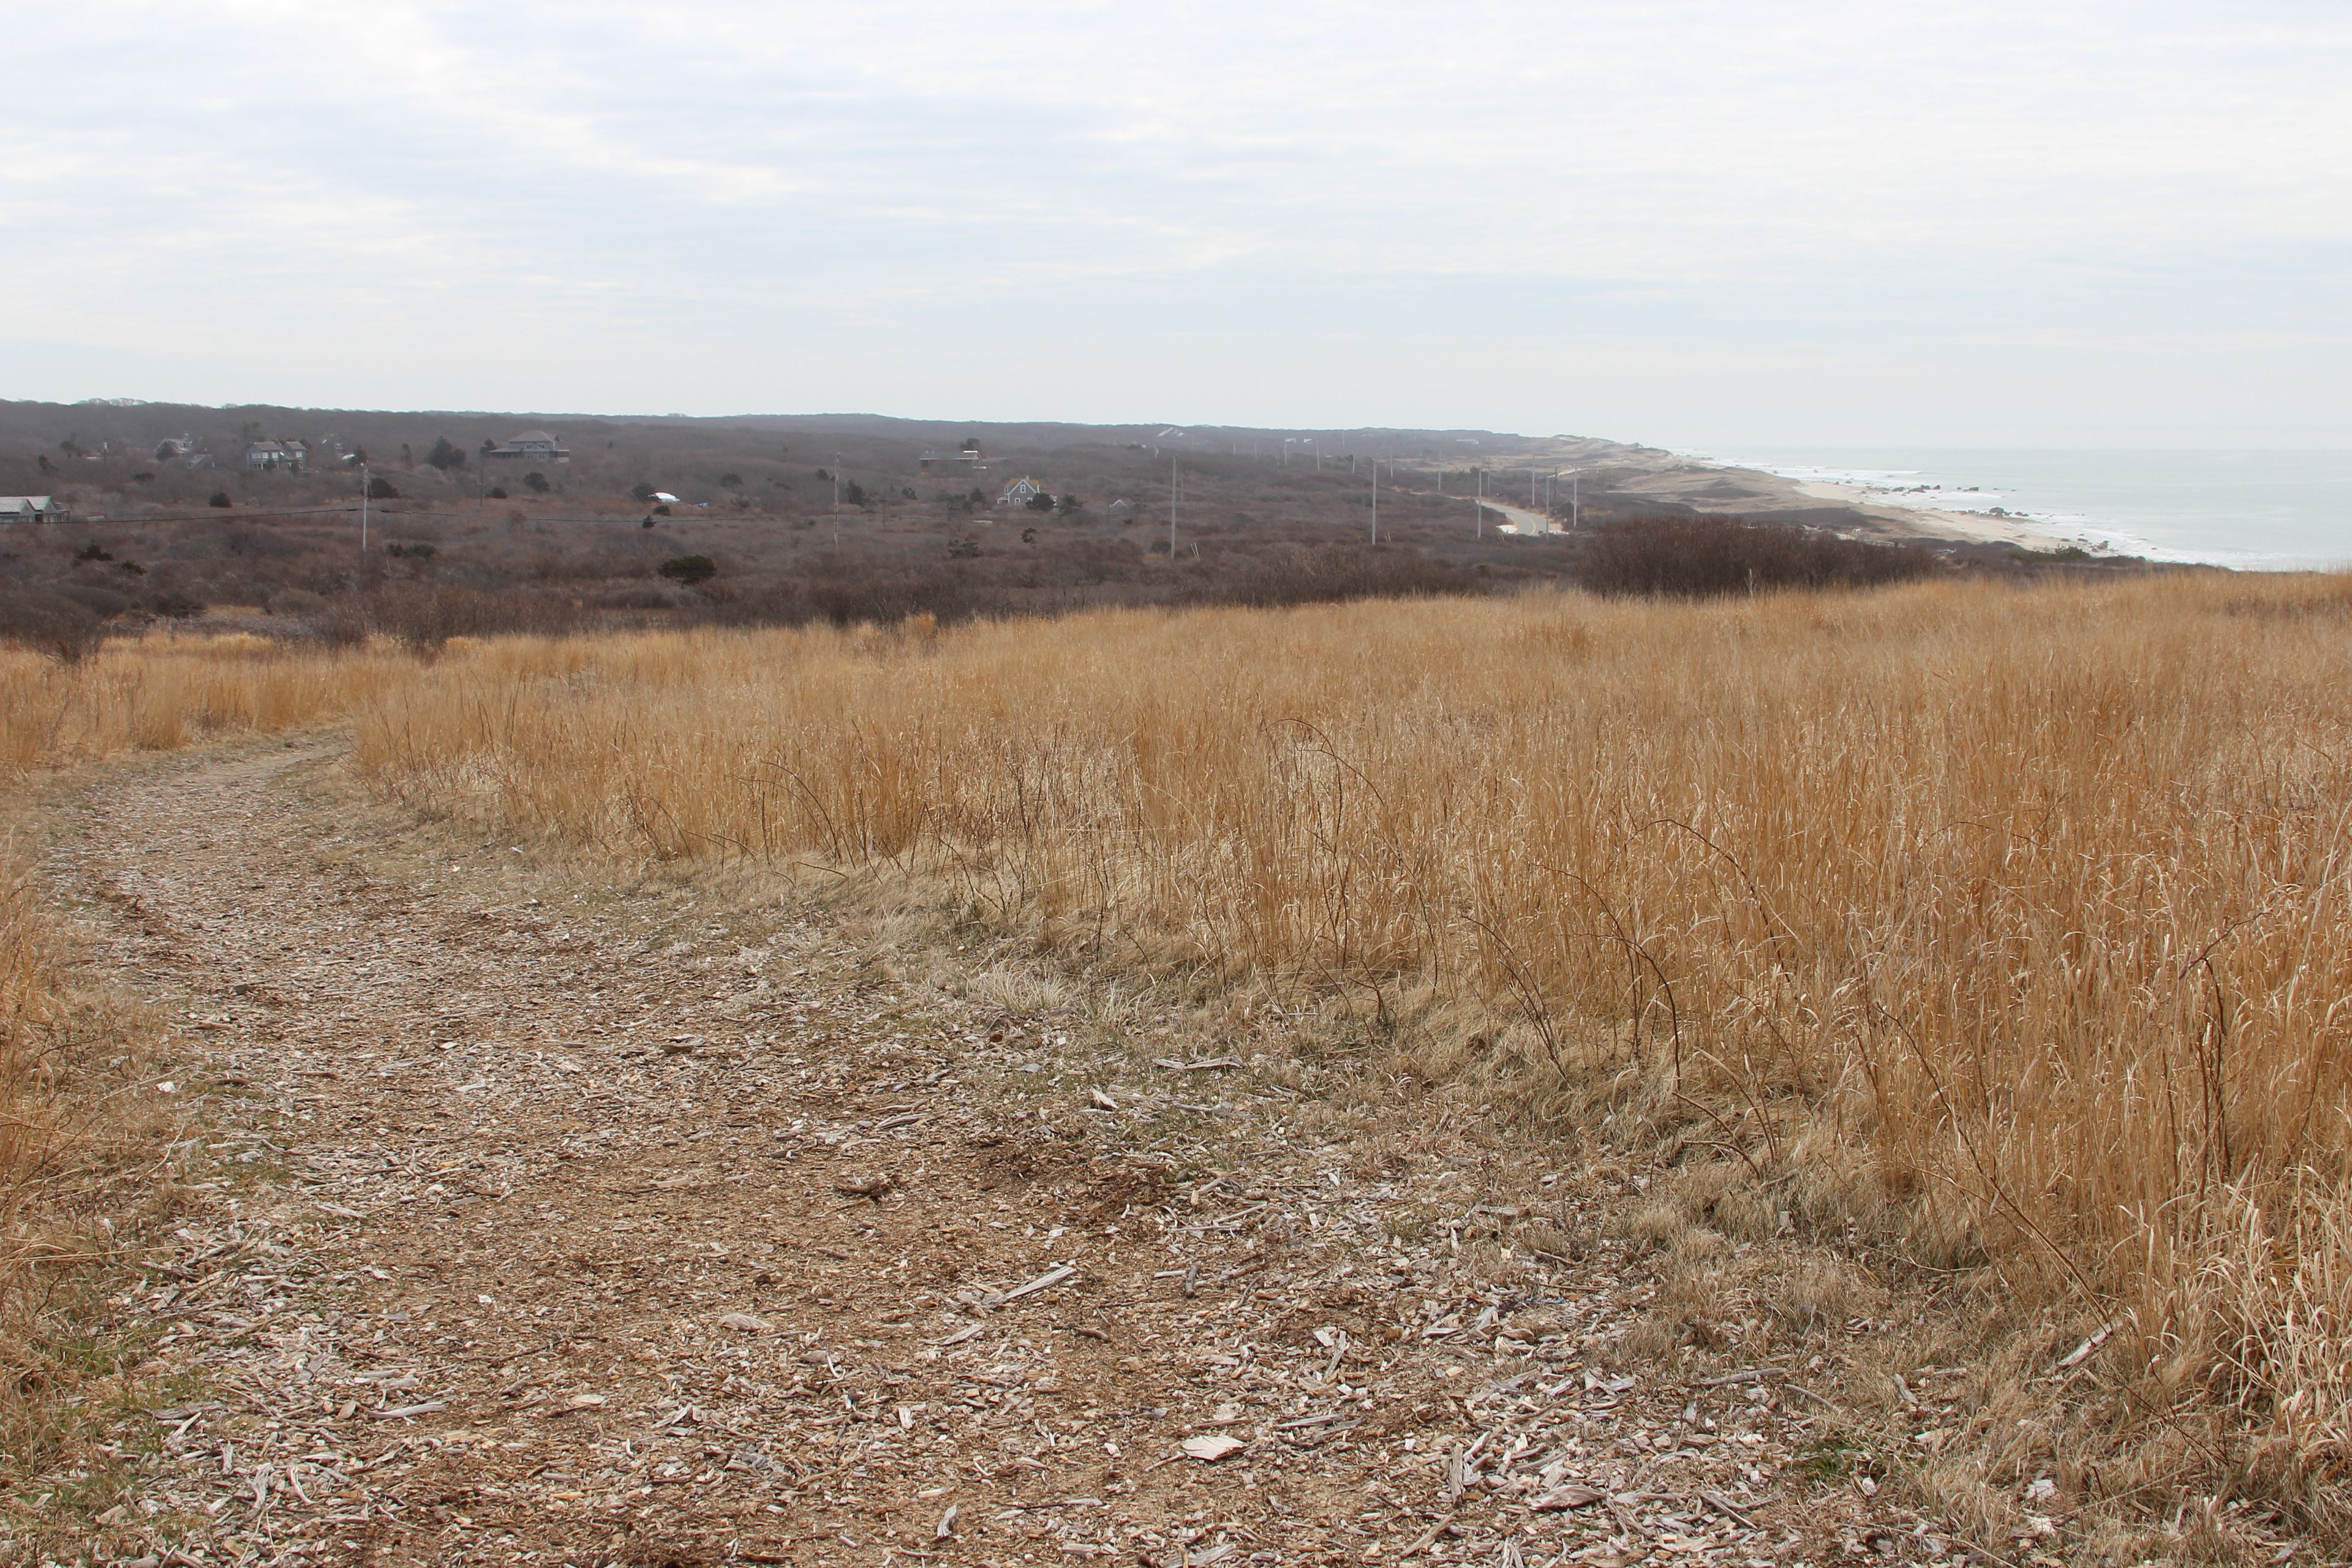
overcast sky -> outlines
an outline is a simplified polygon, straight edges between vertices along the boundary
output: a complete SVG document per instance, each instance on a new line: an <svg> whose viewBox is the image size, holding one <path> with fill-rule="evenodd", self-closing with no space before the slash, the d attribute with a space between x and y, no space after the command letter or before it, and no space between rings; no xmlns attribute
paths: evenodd
<svg viewBox="0 0 2352 1568"><path fill-rule="evenodd" d="M875 412L942 417L1480 426L1675 442L2168 438L2352 442L2352 7L2340 1L1552 0L1546 4L599 4L95 3L13 14L9 106L0 139L0 395L620 412Z"/></svg>

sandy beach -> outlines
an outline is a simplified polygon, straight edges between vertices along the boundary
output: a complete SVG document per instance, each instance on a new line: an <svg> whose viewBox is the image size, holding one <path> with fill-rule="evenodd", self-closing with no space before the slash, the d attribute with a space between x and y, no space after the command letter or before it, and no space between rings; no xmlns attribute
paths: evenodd
<svg viewBox="0 0 2352 1568"><path fill-rule="evenodd" d="M2081 542L2021 519L1897 504L1863 485L1812 479L1799 479L1651 447L1590 439L1563 438L1549 445L1539 461L1582 473L1587 500L1635 497L1719 515L1801 522L1889 538L1948 541L1967 544L2006 544L2042 552L2079 546ZM1852 515L1851 525L1834 515L1839 510Z"/></svg>
<svg viewBox="0 0 2352 1568"><path fill-rule="evenodd" d="M1904 536L1957 540L1975 543L2011 543L2028 550L2051 551L2078 546L2075 541L2040 530L2022 521L1972 512L1897 506L1878 499L1865 487L1817 480L1789 480L1756 470L1740 470L1759 473L1762 479L1787 486L1795 494L1811 500L1849 505Z"/></svg>

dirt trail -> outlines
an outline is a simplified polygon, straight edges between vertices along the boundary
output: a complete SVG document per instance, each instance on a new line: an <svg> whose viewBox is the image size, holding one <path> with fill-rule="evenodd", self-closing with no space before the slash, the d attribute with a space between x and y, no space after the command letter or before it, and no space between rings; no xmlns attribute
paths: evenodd
<svg viewBox="0 0 2352 1568"><path fill-rule="evenodd" d="M118 1527L196 1562L1003 1563L1102 1558L1128 1563L1793 1561L1829 1546L1788 1463L1807 1440L1785 1398L1791 1358L1707 1383L1650 1375L1612 1355L1654 1289L1630 1252L1592 1234L1599 1178L1519 1169L1443 1136L1383 1154L1249 1065L1196 1067L1216 1042L1090 1037L1084 1009L894 980L791 907L748 913L654 887L602 900L516 850L339 805L331 750L310 747L178 760L105 783L54 869L86 902L97 962L166 1010L188 1062L176 1092L205 1101L219 1176L179 1258L121 1303L167 1331L157 1362L204 1392L161 1414L159 1457ZM1540 1218L1552 1252L1510 1247L1512 1227Z"/></svg>

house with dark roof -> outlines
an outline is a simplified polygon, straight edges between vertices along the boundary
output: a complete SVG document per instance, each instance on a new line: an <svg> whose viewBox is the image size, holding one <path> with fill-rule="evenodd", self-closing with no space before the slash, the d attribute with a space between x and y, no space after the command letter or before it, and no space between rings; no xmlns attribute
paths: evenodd
<svg viewBox="0 0 2352 1568"><path fill-rule="evenodd" d="M307 467L307 452L299 442L280 442L274 439L248 443L244 455L244 466L250 470L301 470Z"/></svg>

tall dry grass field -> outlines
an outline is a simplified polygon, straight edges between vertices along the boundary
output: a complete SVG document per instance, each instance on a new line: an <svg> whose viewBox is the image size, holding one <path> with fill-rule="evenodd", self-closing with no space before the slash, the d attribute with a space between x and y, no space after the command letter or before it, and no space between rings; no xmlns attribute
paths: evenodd
<svg viewBox="0 0 2352 1568"><path fill-rule="evenodd" d="M1995 1269L2009 1292L2115 1321L2086 1369L2116 1391L2157 1481L2231 1476L2340 1534L2350 1521L2352 1144L2346 1077L2352 1068L2352 582L2211 577L2023 590L1966 584L1676 607L1551 596L1254 612L1110 613L1043 624L500 642L463 650L361 713L362 766L406 798L636 857L743 857L942 880L971 911L1010 926L1301 993L1375 994L1424 1073L1470 1077L1539 1115L1579 1110L1686 1157L1736 1162L1796 1226L1858 1226L1927 1267Z"/></svg>
<svg viewBox="0 0 2352 1568"><path fill-rule="evenodd" d="M171 751L196 742L242 733L274 733L327 720L414 673L415 662L383 648L331 653L294 650L250 635L159 634L108 644L85 660L68 666L25 650L0 648L0 779L142 751Z"/></svg>

